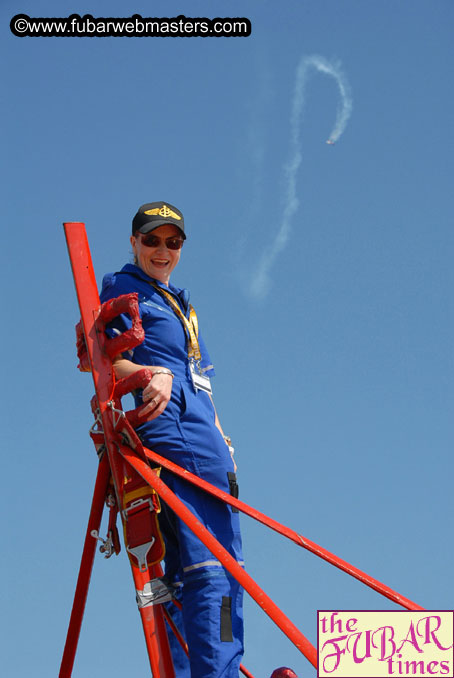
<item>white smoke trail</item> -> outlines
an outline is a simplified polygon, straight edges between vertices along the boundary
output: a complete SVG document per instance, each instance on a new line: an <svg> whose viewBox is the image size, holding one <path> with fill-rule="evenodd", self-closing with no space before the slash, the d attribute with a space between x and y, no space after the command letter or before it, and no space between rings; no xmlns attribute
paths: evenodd
<svg viewBox="0 0 454 678"><path fill-rule="evenodd" d="M314 69L334 78L338 86L341 99L334 126L330 134L328 141L333 143L337 141L344 131L352 111L352 101L349 84L342 70L339 62L334 63L315 55L308 57L303 57L297 67L291 117L290 134L290 159L284 167L285 183L285 205L281 223L274 241L268 251L264 252L258 266L250 288L252 295L257 298L264 298L268 292L271 284L270 277L270 270L277 256L284 248L288 240L291 230L291 220L299 205L296 188L297 173L302 161L302 155L300 149L300 132L301 122L305 101L305 92L306 84L310 70Z"/></svg>

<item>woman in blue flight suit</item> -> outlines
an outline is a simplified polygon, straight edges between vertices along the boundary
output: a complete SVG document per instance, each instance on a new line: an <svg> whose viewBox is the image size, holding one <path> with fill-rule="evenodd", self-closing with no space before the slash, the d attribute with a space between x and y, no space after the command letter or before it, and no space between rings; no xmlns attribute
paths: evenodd
<svg viewBox="0 0 454 678"><path fill-rule="evenodd" d="M234 463L213 404L209 379L214 373L203 339L196 335L197 323L194 311L189 305L188 292L170 285L170 274L178 263L185 237L183 214L169 203L156 202L142 205L133 219L131 242L136 263L124 266L120 272L105 275L100 297L102 302L123 294L137 292L145 340L129 354L114 360L116 378L122 378L145 366L150 367L154 374L149 384L136 399L136 406L143 404L147 421L136 430L146 446L227 492L235 492L236 483ZM169 633L177 678L238 678L243 649L242 589L185 524L163 502L160 523L166 545L165 570L167 581L182 587L184 633L189 647L190 662ZM163 471L161 477L239 563L243 565L238 512L169 472ZM124 331L131 325L128 316L122 316L113 323L112 332Z"/></svg>

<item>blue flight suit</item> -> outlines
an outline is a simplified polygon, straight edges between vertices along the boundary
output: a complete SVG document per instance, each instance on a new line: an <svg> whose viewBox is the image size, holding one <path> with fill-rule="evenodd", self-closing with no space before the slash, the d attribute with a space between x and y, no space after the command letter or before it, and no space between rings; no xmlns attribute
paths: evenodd
<svg viewBox="0 0 454 678"><path fill-rule="evenodd" d="M174 374L171 398L164 412L155 419L140 426L137 430L145 446L227 492L231 491L233 464L227 445L215 424L215 410L208 394L194 389L190 375L186 333L181 322L168 302L149 284L152 279L137 266L128 263L120 272L105 275L100 296L102 302L123 294L138 292L139 308L145 335L144 342L123 356L137 364L168 367ZM243 648L242 588L182 521L162 502L160 525L166 543L165 572L169 581L181 587L183 632L189 646L190 658L189 663L171 631L169 635L177 678L238 678ZM239 563L243 564L239 519L239 515L228 506L163 468L161 478L220 542ZM166 287L158 281L153 281L174 296L184 313L188 315L189 292L170 285ZM199 333L199 343L202 356L201 365L208 377L214 374L204 342ZM122 315L111 323L111 332L123 331L131 326L129 316ZM181 616L173 605L169 610L174 618ZM135 397L136 407L142 404L141 391Z"/></svg>

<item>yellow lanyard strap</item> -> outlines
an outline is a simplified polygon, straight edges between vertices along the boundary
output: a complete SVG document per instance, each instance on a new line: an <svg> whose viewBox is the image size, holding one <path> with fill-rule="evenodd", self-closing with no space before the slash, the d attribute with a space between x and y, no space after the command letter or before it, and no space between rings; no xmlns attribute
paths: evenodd
<svg viewBox="0 0 454 678"><path fill-rule="evenodd" d="M154 283L150 282L149 284L153 286L159 294L165 298L168 301L175 313L182 323L187 335L188 343L188 359L195 359L198 363L201 359L201 354L198 339L198 320L194 308L190 305L189 319L185 316L177 302L171 294Z"/></svg>

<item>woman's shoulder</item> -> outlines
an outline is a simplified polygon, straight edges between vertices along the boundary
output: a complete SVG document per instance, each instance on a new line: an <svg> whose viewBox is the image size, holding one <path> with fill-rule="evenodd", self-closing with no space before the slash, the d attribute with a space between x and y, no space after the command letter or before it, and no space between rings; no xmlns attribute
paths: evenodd
<svg viewBox="0 0 454 678"><path fill-rule="evenodd" d="M141 283L140 269L136 266L132 264L126 264L120 271L108 273L104 275L100 294L101 301L103 302L113 297L132 292L138 291Z"/></svg>

